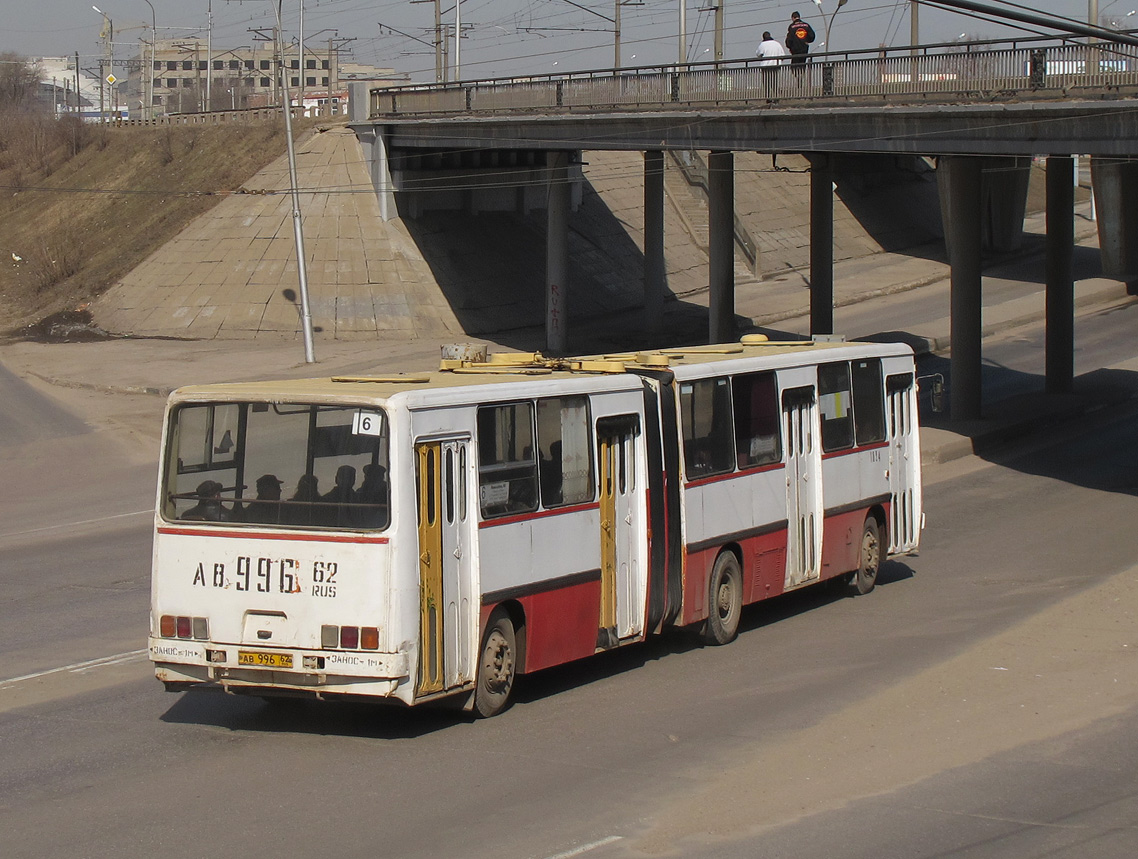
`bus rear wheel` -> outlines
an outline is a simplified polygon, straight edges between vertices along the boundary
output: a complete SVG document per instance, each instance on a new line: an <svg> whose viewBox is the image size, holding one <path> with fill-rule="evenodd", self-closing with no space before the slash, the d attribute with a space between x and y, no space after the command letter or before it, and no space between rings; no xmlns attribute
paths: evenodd
<svg viewBox="0 0 1138 859"><path fill-rule="evenodd" d="M489 619L480 652L474 700L474 710L480 717L487 718L497 715L508 707L516 672L516 642L514 626L506 612L498 608Z"/></svg>
<svg viewBox="0 0 1138 859"><path fill-rule="evenodd" d="M859 557L859 568L851 577L851 584L858 595L863 595L870 593L875 587L881 560L880 531L876 518L871 515L867 517L864 524Z"/></svg>
<svg viewBox="0 0 1138 859"><path fill-rule="evenodd" d="M741 570L737 559L733 552L725 551L717 558L710 577L709 592L708 616L702 632L702 639L706 644L721 645L731 642L737 635L743 602Z"/></svg>

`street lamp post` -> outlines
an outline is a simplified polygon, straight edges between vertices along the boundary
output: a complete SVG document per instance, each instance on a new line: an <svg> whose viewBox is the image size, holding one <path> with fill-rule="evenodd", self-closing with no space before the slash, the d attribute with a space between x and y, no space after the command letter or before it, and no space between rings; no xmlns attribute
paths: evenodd
<svg viewBox="0 0 1138 859"><path fill-rule="evenodd" d="M827 20L822 5L821 0L813 0L823 18L825 25L825 45L827 53L832 52L831 33L831 29L835 18L839 11L849 0L838 0L837 4Z"/></svg>

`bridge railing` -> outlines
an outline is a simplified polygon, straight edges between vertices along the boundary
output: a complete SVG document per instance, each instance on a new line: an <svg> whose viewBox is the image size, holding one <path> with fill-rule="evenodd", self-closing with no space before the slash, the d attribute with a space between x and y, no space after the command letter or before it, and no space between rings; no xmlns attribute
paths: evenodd
<svg viewBox="0 0 1138 859"><path fill-rule="evenodd" d="M708 106L757 106L798 101L850 99L917 100L974 99L977 95L1030 96L1138 87L1138 48L1114 44L1031 39L1012 42L982 42L811 55L807 63L763 66L759 60L601 70L552 75L377 89L371 90L370 115L375 118L432 114L497 113L501 112L666 109Z"/></svg>

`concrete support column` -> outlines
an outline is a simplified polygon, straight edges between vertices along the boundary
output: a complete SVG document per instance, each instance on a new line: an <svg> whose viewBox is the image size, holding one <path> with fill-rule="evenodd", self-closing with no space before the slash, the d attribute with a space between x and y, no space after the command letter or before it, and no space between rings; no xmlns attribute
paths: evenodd
<svg viewBox="0 0 1138 859"><path fill-rule="evenodd" d="M989 157L984 159L981 183L983 222L982 247L1000 253L1018 250L1022 244L1023 228L1030 177L1032 157L1011 156L1007 157Z"/></svg>
<svg viewBox="0 0 1138 859"><path fill-rule="evenodd" d="M644 152L644 286L645 330L651 334L659 334L663 326L663 314L666 283L664 235L664 154L661 150Z"/></svg>
<svg viewBox="0 0 1138 859"><path fill-rule="evenodd" d="M568 292L569 270L568 232L571 196L568 173L568 152L549 153L546 268L546 350L553 355L565 355L568 347Z"/></svg>
<svg viewBox="0 0 1138 859"><path fill-rule="evenodd" d="M981 158L966 156L947 156L938 160L938 184L942 197L942 207L947 214L945 230L951 269L951 308L950 409L952 420L966 420L980 418L982 409L981 366L981 307L982 285L981 250Z"/></svg>
<svg viewBox="0 0 1138 859"><path fill-rule="evenodd" d="M1092 156L1090 164L1103 274L1109 277L1138 280L1138 162L1118 160Z"/></svg>
<svg viewBox="0 0 1138 859"><path fill-rule="evenodd" d="M833 172L831 158L828 154L810 155L811 172L810 180L810 334L834 334L833 240L834 236L833 215Z"/></svg>
<svg viewBox="0 0 1138 859"><path fill-rule="evenodd" d="M1073 388L1074 368L1074 284L1073 276L1074 212L1073 162L1070 156L1049 156L1046 163L1046 330L1045 338L1046 390L1050 393L1068 392Z"/></svg>
<svg viewBox="0 0 1138 859"><path fill-rule="evenodd" d="M709 343L731 342L736 339L734 297L734 214L733 151L711 151L708 160L709 252Z"/></svg>
<svg viewBox="0 0 1138 859"><path fill-rule="evenodd" d="M366 130L357 132L357 138L360 144L365 163L369 168L370 177L376 193L382 220L387 221L398 215L394 194L394 187L390 171L386 144L380 127L374 126Z"/></svg>

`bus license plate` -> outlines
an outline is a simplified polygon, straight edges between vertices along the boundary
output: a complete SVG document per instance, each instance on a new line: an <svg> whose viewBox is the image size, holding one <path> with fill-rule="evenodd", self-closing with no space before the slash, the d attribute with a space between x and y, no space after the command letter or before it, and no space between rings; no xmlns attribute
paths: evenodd
<svg viewBox="0 0 1138 859"><path fill-rule="evenodd" d="M282 653L247 651L238 651L238 665L290 669L294 666L292 654Z"/></svg>

